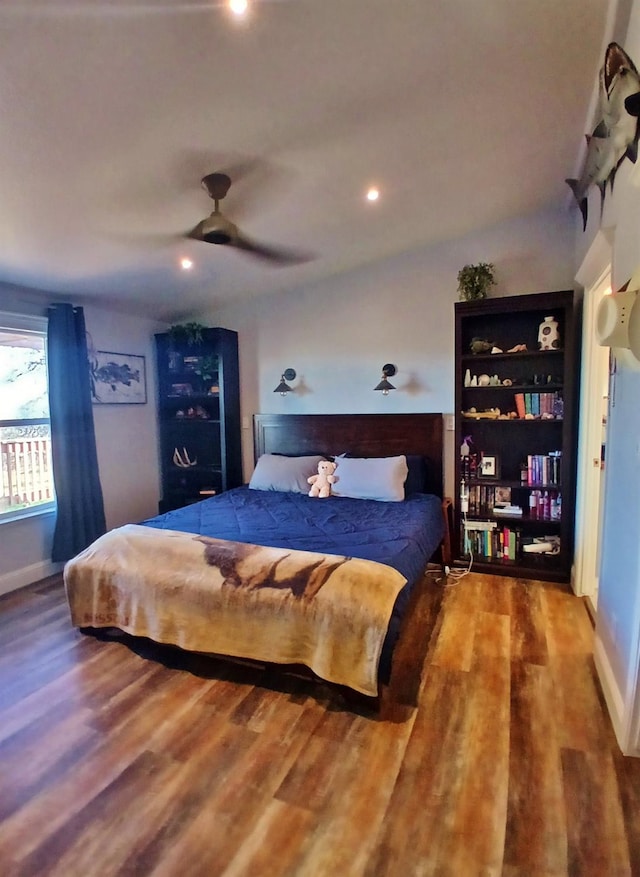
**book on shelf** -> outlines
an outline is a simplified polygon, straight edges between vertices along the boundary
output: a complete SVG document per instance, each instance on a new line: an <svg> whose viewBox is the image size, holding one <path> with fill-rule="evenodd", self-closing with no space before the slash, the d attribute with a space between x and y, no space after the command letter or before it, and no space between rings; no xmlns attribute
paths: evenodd
<svg viewBox="0 0 640 877"><path fill-rule="evenodd" d="M472 555L488 559L511 560L516 560L521 551L522 536L520 528L507 525L498 527L495 522L471 522L477 525L486 525L467 528L466 526L461 532L461 549L463 554L467 556Z"/></svg>
<svg viewBox="0 0 640 877"><path fill-rule="evenodd" d="M561 419L563 412L562 397L558 391L552 392L519 392L514 394L514 400L517 414L519 419L523 419L528 415L536 419L540 418L557 419Z"/></svg>
<svg viewBox="0 0 640 877"><path fill-rule="evenodd" d="M494 529L499 525L494 521L474 521L464 520L464 529L467 530L486 531Z"/></svg>
<svg viewBox="0 0 640 877"><path fill-rule="evenodd" d="M527 456L527 485L559 485L561 476L561 463L562 453L559 451L552 451L547 454L531 454Z"/></svg>
<svg viewBox="0 0 640 877"><path fill-rule="evenodd" d="M497 506L493 508L493 515L514 516L523 516L523 510L520 506L514 505L508 505L506 506Z"/></svg>
<svg viewBox="0 0 640 877"><path fill-rule="evenodd" d="M472 484L468 489L467 497L468 499L468 510L471 515L486 515L491 514L494 507L511 505L511 488L503 486L494 486L482 484Z"/></svg>

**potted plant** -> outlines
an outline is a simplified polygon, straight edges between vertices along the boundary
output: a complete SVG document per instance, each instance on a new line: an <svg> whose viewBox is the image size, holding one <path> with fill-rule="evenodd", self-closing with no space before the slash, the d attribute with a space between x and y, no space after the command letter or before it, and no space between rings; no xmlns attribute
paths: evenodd
<svg viewBox="0 0 640 877"><path fill-rule="evenodd" d="M185 344L190 347L201 344L203 340L202 332L206 327L199 323L193 322L173 325L168 329L168 335L172 344Z"/></svg>
<svg viewBox="0 0 640 877"><path fill-rule="evenodd" d="M494 276L494 264L481 262L476 265L466 265L459 271L457 276L460 299L466 301L472 301L486 298L489 288L496 283Z"/></svg>

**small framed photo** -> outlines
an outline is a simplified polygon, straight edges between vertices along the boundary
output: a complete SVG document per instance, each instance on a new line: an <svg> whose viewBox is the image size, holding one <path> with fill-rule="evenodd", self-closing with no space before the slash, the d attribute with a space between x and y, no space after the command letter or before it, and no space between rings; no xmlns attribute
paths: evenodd
<svg viewBox="0 0 640 877"><path fill-rule="evenodd" d="M500 473L499 459L496 455L488 454L483 454L480 461L479 474L481 478L498 478Z"/></svg>

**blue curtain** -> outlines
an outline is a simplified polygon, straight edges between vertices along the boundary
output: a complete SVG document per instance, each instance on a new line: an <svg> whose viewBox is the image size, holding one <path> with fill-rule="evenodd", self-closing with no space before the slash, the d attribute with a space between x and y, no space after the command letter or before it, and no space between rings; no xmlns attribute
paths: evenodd
<svg viewBox="0 0 640 877"><path fill-rule="evenodd" d="M85 548L106 531L102 490L99 475L91 399L85 324L83 309L69 304L55 304L48 309L48 373L53 473L57 502L57 516L53 541L52 558L53 562L65 562Z"/></svg>

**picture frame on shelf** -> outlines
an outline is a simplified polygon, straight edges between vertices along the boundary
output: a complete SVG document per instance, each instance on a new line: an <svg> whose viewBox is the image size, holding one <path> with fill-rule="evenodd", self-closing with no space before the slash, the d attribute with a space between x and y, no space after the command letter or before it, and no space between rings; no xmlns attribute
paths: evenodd
<svg viewBox="0 0 640 877"><path fill-rule="evenodd" d="M482 454L479 464L479 477L483 479L494 479L499 478L500 472L499 457L494 454Z"/></svg>
<svg viewBox="0 0 640 877"><path fill-rule="evenodd" d="M511 505L512 499L511 487L507 486L495 486L495 496L494 505L498 507L506 507Z"/></svg>
<svg viewBox="0 0 640 877"><path fill-rule="evenodd" d="M147 404L146 385L145 356L97 350L89 362L90 380L92 403L97 405L106 404Z"/></svg>

